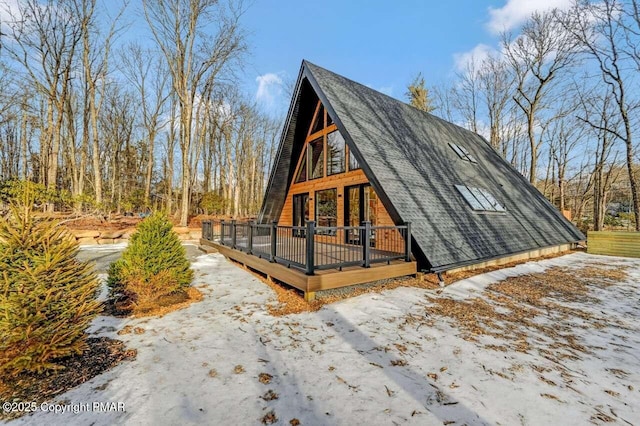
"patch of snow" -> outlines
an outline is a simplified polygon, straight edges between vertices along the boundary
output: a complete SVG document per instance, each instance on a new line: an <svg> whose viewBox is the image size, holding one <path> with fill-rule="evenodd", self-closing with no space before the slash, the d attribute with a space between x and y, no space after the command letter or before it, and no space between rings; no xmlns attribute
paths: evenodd
<svg viewBox="0 0 640 426"><path fill-rule="evenodd" d="M128 243L126 242L119 242L121 243L107 244L97 245L93 244L87 245L79 245L80 250L83 250L95 252L115 252L120 251L127 247Z"/></svg>
<svg viewBox="0 0 640 426"><path fill-rule="evenodd" d="M39 412L10 423L59 425L74 424L257 424L272 409L282 426L296 417L303 424L388 424L399 423L425 425L453 422L471 424L583 424L596 421L599 413L634 424L640 423L640 310L637 303L640 278L640 260L592 256L580 253L526 264L469 278L445 288L442 292L413 288L402 288L363 295L328 305L316 312L274 318L267 313L264 305L277 302L273 290L220 255L199 255L191 265L195 272L194 285L202 291L205 300L158 318L124 319L98 317L89 332L121 339L138 351L137 360L120 365L55 399L72 403L103 402L124 402L126 411L66 413L58 414ZM628 266L628 280L599 290L602 303L580 307L596 315L620 318L620 326L576 331L590 351L576 358L559 361L543 358L537 350L494 352L483 345L503 343L499 337L484 336L479 343L462 339L460 330L448 320L437 318L433 326L407 321L408 316L425 317L425 308L437 297L468 298L480 294L490 284L510 276L542 272L551 267L587 267L595 261ZM143 334L116 335L125 324L145 329ZM542 348L550 340L545 336L533 336ZM273 377L267 385L258 380L262 372ZM269 389L279 398L265 401ZM234 368L241 365L243 372L236 374Z"/></svg>

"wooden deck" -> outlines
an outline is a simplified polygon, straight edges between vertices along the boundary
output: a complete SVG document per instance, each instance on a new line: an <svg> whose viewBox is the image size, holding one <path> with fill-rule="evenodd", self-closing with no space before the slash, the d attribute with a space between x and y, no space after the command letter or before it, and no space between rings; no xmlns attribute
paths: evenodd
<svg viewBox="0 0 640 426"><path fill-rule="evenodd" d="M417 274L417 265L415 261L407 262L403 260L395 260L388 263L372 263L370 268L358 266L350 266L339 269L318 270L314 275L307 275L300 269L277 263L207 240L201 238L200 243L202 247L215 249L226 257L264 274L269 277L285 283L304 292L306 300L313 300L315 292L325 290L343 287L380 280ZM335 251L335 247L327 244L324 251L322 250L323 244L318 244L319 249L316 253L316 258L324 256Z"/></svg>

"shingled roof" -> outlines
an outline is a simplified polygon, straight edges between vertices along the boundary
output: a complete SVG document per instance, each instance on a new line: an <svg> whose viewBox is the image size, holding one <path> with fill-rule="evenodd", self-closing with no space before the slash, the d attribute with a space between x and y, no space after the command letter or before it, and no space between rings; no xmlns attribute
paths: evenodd
<svg viewBox="0 0 640 426"><path fill-rule="evenodd" d="M260 219L264 221L278 220L304 139L302 127L310 121L313 102L319 98L336 124L391 217L398 224L412 222L412 252L424 268L438 272L522 252L584 240L584 235L560 214L552 204L479 135L313 64L303 61L296 87L267 189ZM480 188L493 195L506 211L502 212L480 212L472 210L455 185ZM452 149L450 143L463 147L474 157L476 163L465 161Z"/></svg>

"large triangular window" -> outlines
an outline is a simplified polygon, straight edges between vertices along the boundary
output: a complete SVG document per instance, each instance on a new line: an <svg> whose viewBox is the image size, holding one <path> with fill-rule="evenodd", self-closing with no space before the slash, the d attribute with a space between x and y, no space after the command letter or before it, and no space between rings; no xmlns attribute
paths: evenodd
<svg viewBox="0 0 640 426"><path fill-rule="evenodd" d="M360 168L352 153L350 153L345 141L332 118L319 100L307 131L305 142L296 170L294 183L300 183L353 170Z"/></svg>

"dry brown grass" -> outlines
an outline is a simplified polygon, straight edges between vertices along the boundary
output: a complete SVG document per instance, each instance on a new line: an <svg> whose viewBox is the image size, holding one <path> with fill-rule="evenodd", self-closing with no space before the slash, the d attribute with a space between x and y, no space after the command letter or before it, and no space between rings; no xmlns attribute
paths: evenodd
<svg viewBox="0 0 640 426"><path fill-rule="evenodd" d="M412 277L406 277L389 280L374 286L355 286L350 289L344 289L338 294L324 295L311 302L304 301L303 293L283 283L268 279L262 274L231 260L235 264L251 273L272 288L276 294L278 301L278 306L268 306L268 312L274 316L280 316L317 311L324 305L331 304L346 299L370 293L376 293L401 287L412 287L432 290L440 288L438 279L435 274L429 274L420 279ZM484 273L511 267L531 261L529 260L522 260L498 266L494 266L451 274L445 274L444 279L446 284ZM549 259L565 255L571 252L563 252L540 257L536 260Z"/></svg>
<svg viewBox="0 0 640 426"><path fill-rule="evenodd" d="M533 274L512 278L490 286L492 293L489 297L511 311L516 316L527 322L539 314L534 308L547 309L556 307L567 315L578 316L586 320L593 319L589 314L575 310L569 311L564 307L556 304L552 306L543 298L550 296L562 301L594 301L589 294L588 285L583 282L588 278L592 284L605 287L623 279L627 276L625 268L610 269L606 264L595 263L591 266L567 273L558 268L551 268L541 274ZM435 274L424 275L422 279L406 277L389 280L373 286L356 286L342 290L338 293L324 295L311 302L305 301L302 292L287 285L264 277L264 275L249 268L244 268L272 288L276 295L279 304L268 306L268 312L274 316L281 316L316 311L325 305L369 293L376 293L401 287L412 287L433 290L440 288L438 280ZM521 260L498 266L494 266L451 274L445 274L444 279L447 284L481 274L526 263L531 260ZM470 312L467 307L461 306L458 320L468 324L471 332L467 337L472 338L473 334L491 334L486 330L481 333L477 321L471 320L477 313ZM490 304L484 305L474 302L474 311L486 310L485 314L479 313L484 318L494 317L488 326L495 328L499 322L510 321L508 316L487 315L492 310ZM549 259L567 255L572 250L540 257L535 260ZM521 336L518 348L525 352L528 346ZM442 307L445 311L449 311L455 317L453 306ZM529 307L519 306L525 302ZM593 326L600 326L596 320ZM241 263L233 262L242 267ZM512 326L505 326L512 330Z"/></svg>
<svg viewBox="0 0 640 426"><path fill-rule="evenodd" d="M424 281L414 278L399 278L392 281L386 281L380 285L364 287L356 286L350 289L343 290L339 294L325 295L311 302L304 301L303 293L284 284L265 278L258 274L250 271L273 289L276 294L278 301L278 306L268 306L268 312L274 316L281 316L306 312L311 312L319 310L322 306L346 299L369 293L379 293L383 291L401 287L413 287L429 289L435 289L439 287L436 277L428 277Z"/></svg>
<svg viewBox="0 0 640 426"><path fill-rule="evenodd" d="M600 302L592 293L593 289L607 287L627 278L626 267L609 268L593 265L586 268L568 270L556 267L549 269L542 273L512 277L488 286L484 294L487 298L476 298L465 300L457 300L445 298L434 298L427 310L429 317L440 317L449 318L463 332L462 337L467 340L477 341L478 336L484 335L507 340L503 345L484 345L489 349L504 351L510 348L524 353L531 349L530 339L536 334L544 336L551 341L548 345L549 350L543 350L547 356L554 359L577 358L579 353L588 353L589 349L582 345L574 332L576 327L566 320L578 318L584 321L584 327L600 328L617 321L612 318L596 318L588 312L575 307L568 306L559 302L587 302L595 305ZM553 320L544 324L534 320L541 315L551 316Z"/></svg>
<svg viewBox="0 0 640 426"><path fill-rule="evenodd" d="M444 276L445 283L448 284L475 276L481 274L498 270L512 267L532 261L537 261L556 258L575 252L583 252L583 249L575 249L541 256L534 259L525 259L511 262L500 265L489 266L482 268L471 270L452 273L445 273Z"/></svg>
<svg viewBox="0 0 640 426"><path fill-rule="evenodd" d="M137 311L133 313L133 317L163 316L167 314L187 307L194 303L201 301L203 299L203 295L196 287L188 287L186 292L166 298L159 299L156 305L147 307L144 311Z"/></svg>

